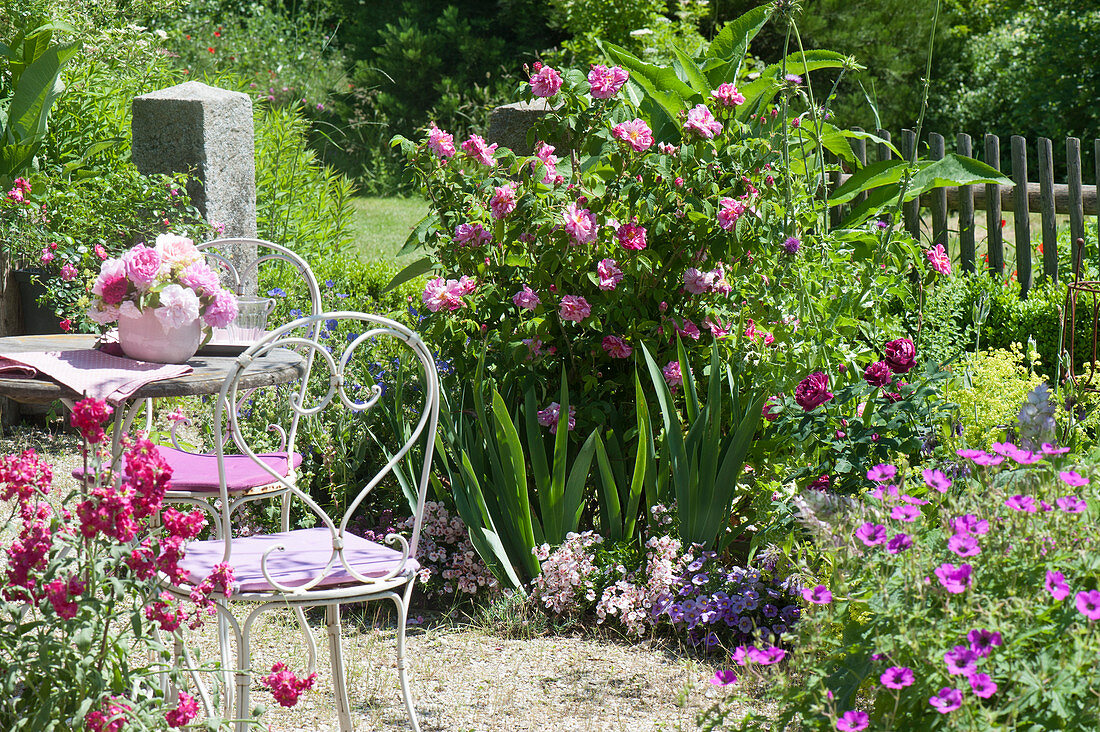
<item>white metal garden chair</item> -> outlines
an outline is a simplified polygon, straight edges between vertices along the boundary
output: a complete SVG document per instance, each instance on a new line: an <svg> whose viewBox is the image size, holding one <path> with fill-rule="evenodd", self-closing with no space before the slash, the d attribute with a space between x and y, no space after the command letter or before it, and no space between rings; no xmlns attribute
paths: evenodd
<svg viewBox="0 0 1100 732"><path fill-rule="evenodd" d="M165 587L182 600L222 561L231 565L235 577L230 600L216 595L217 612L231 633L222 633L223 661L227 658L230 639L237 650L233 689L226 689L227 704L237 720L248 720L251 676L250 632L261 613L275 608L324 606L340 732L353 730L341 646L340 604L390 599L397 606L397 666L401 690L412 730L419 730L405 666L405 625L418 565L414 558L420 534L439 411L438 377L432 353L415 333L397 322L378 316L352 312L335 312L306 317L275 329L243 353L223 385L216 406L216 424L227 419L231 434L241 434L238 383L254 358L278 347L305 350L315 356L310 393L288 392L287 416L294 422L332 408L363 412L377 406L384 390L375 383L352 388L370 351L386 341L415 358L400 361L405 365L419 364L419 379L414 381L423 395L422 409L406 439L355 496L341 516L333 518L290 477L281 474L261 459L242 437L236 446L293 500L299 500L318 520L318 527L234 538L231 528L232 496L229 489L228 435L216 434L215 453L219 469L218 504L219 538L189 543L180 565L189 578L186 584ZM387 547L348 532L349 521L366 498L418 442L423 441L423 457L411 536L387 535ZM328 337L313 340L308 333L319 323L326 323ZM308 633L309 671L313 671L315 651ZM294 450L295 431L289 430L287 450ZM242 620L233 614L234 608L249 607ZM210 713L210 694L199 689ZM247 728L247 721L237 721L238 732Z"/></svg>

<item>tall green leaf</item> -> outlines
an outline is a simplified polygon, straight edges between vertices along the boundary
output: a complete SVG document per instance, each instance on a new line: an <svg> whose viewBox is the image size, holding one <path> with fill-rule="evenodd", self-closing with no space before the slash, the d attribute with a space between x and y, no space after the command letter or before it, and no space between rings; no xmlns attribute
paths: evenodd
<svg viewBox="0 0 1100 732"><path fill-rule="evenodd" d="M735 83L750 43L772 16L774 5L765 4L751 10L734 20L727 23L710 44L707 55L710 62L705 67L712 89L726 82Z"/></svg>

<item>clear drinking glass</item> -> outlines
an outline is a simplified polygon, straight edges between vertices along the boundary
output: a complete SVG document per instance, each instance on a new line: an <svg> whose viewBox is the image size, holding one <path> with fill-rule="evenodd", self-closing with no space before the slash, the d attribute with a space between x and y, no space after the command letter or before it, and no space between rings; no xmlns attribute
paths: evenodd
<svg viewBox="0 0 1100 732"><path fill-rule="evenodd" d="M235 320L228 325L227 335L233 342L247 342L257 340L265 331L268 317L276 305L275 299L246 295L237 296L238 314Z"/></svg>

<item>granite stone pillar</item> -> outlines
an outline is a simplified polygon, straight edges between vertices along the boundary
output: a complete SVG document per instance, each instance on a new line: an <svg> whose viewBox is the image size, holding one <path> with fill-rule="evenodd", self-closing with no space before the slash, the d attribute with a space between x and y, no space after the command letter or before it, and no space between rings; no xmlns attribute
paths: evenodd
<svg viewBox="0 0 1100 732"><path fill-rule="evenodd" d="M132 159L139 170L146 175L187 173L193 177L186 187L193 204L211 225L222 230L220 236L253 238L257 235L253 118L251 98L246 94L224 90L194 80L134 98L132 102ZM257 256L256 247L239 246L229 255L239 270L246 271ZM245 292L255 292L254 276L253 281L245 283Z"/></svg>

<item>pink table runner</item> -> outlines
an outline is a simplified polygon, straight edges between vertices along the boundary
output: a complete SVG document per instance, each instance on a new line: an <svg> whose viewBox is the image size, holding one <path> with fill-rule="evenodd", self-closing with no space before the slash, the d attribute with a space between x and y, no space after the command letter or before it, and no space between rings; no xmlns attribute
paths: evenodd
<svg viewBox="0 0 1100 732"><path fill-rule="evenodd" d="M117 357L97 350L70 350L66 351L46 351L0 354L0 378L33 378L39 375L47 377L64 385L81 394L102 399L114 404L124 401L145 384L190 373L194 369L187 365L158 364Z"/></svg>

